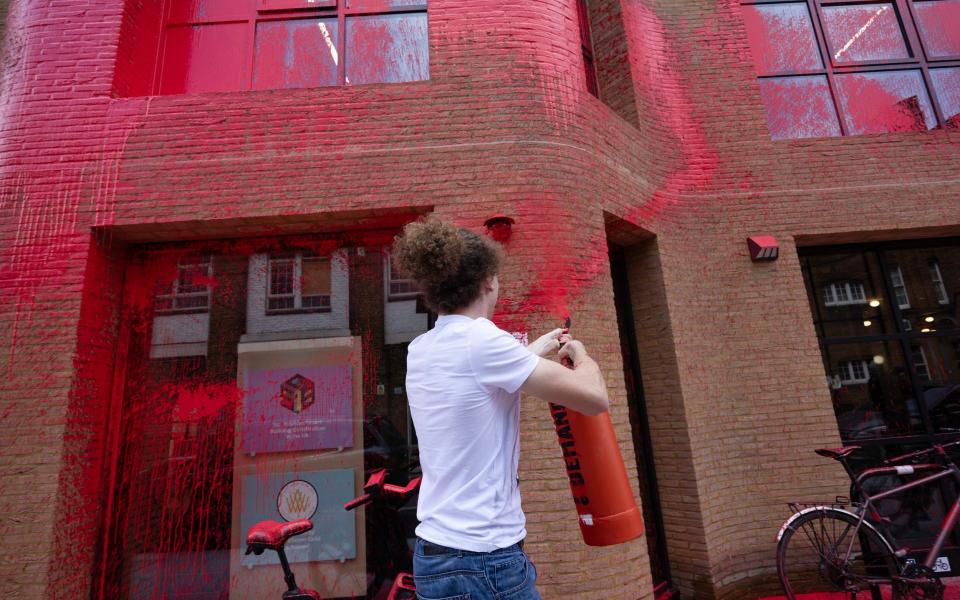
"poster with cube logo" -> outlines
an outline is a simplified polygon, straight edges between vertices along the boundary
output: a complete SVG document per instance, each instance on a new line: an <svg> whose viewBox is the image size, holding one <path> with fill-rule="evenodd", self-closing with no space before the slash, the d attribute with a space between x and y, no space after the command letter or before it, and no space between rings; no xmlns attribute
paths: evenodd
<svg viewBox="0 0 960 600"><path fill-rule="evenodd" d="M244 373L243 382L244 395L243 402L242 451L249 454L272 452L285 452L324 449L339 449L352 447L353 416L352 403L352 366L347 364L265 369L250 369Z"/></svg>
<svg viewBox="0 0 960 600"><path fill-rule="evenodd" d="M281 522L310 519L314 526L312 530L291 538L284 547L289 563L354 559L357 555L355 514L344 510L343 504L354 498L354 469L334 469L330 470L305 471L288 474L281 473L248 475L243 476L240 512L240 529L246 532L259 521L270 520ZM268 551L259 556L253 554L241 556L241 566L280 564L276 552Z"/></svg>

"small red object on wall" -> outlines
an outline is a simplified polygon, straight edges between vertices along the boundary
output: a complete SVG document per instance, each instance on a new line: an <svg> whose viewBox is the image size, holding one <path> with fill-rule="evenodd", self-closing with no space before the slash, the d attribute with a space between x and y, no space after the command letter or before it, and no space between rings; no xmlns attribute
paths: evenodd
<svg viewBox="0 0 960 600"><path fill-rule="evenodd" d="M497 214L485 221L484 225L487 231L487 235L503 245L508 242L512 235L512 226L515 221L512 218L502 214Z"/></svg>
<svg viewBox="0 0 960 600"><path fill-rule="evenodd" d="M776 238L772 236L753 236L748 238L748 245L750 252L751 259L754 261L772 261L777 259L779 254L779 247Z"/></svg>
<svg viewBox="0 0 960 600"><path fill-rule="evenodd" d="M300 413L314 403L315 399L315 387L313 381L301 375L297 374L283 383L281 387L280 401L282 406L296 413Z"/></svg>

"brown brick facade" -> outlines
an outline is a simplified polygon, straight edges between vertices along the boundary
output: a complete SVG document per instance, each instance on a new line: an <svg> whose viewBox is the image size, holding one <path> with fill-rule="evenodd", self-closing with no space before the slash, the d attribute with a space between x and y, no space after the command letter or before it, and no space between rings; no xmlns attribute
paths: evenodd
<svg viewBox="0 0 960 600"><path fill-rule="evenodd" d="M840 469L810 450L840 444L798 257L797 246L960 235L960 134L957 130L771 142L736 0L604 0L590 3L602 102L585 91L573 0L430 1L430 81L391 85L125 98L114 77L128 68L120 31L138 26L152 3L114 0L12 1L9 9L0 80L0 359L4 368L0 407L0 592L11 598L84 598L94 571L112 423L117 417L115 359L123 354L119 302L129 244L343 230L430 210L476 231L495 212L516 218L503 277L501 321L533 333L554 327L567 308L579 337L603 367L612 400L611 414L634 487L633 450L607 250L608 222L624 223L644 241L628 242L627 252L637 340L672 574L684 597L742 599L772 591L774 538L789 499L843 494L846 486ZM582 545L547 408L528 399L523 410L521 475L531 554L544 598L653 598L644 540L602 550ZM750 263L745 239L758 234L777 236L781 257L774 263Z"/></svg>

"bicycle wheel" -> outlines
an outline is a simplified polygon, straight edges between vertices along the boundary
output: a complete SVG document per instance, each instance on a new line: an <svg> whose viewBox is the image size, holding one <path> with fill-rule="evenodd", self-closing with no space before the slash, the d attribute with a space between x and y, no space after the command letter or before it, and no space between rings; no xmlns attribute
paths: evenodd
<svg viewBox="0 0 960 600"><path fill-rule="evenodd" d="M870 598L871 584L880 581L887 583L897 572L897 560L889 546L873 528L864 524L855 536L858 518L849 512L829 507L817 507L796 518L784 531L777 548L777 571L787 599L797 600L801 594L839 592L837 598L850 599L852 590L861 592L864 598Z"/></svg>

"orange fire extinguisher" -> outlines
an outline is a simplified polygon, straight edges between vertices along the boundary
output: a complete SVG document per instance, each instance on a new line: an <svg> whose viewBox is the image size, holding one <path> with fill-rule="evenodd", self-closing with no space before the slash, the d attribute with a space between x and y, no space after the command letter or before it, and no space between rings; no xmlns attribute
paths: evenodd
<svg viewBox="0 0 960 600"><path fill-rule="evenodd" d="M588 416L551 402L550 407L578 515L581 532L585 543L592 546L605 546L618 544L640 537L643 532L642 516L634 498L609 414L605 413L595 416ZM570 321L567 317L564 333L569 332ZM573 368L567 359L565 366Z"/></svg>

